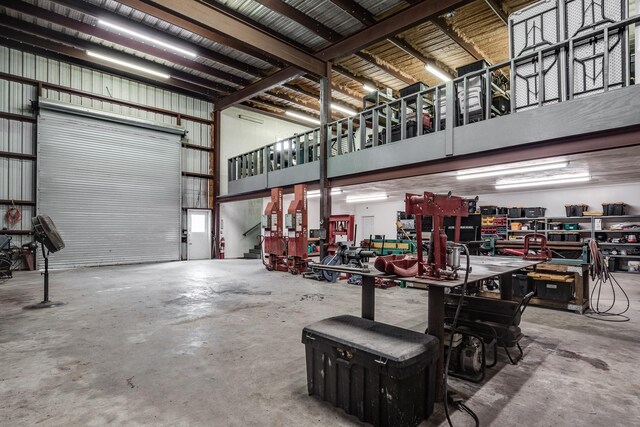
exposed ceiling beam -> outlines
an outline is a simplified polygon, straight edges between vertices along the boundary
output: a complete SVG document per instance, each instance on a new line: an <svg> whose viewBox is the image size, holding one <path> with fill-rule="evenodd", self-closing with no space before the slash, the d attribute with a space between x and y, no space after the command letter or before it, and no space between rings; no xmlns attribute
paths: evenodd
<svg viewBox="0 0 640 427"><path fill-rule="evenodd" d="M508 17L504 10L503 10L499 0L485 0L486 2L489 6L505 25L508 21Z"/></svg>
<svg viewBox="0 0 640 427"><path fill-rule="evenodd" d="M317 56L327 61L331 61L339 57L354 53L369 45L405 30L466 3L469 0L435 0L420 2L382 20L370 27L362 30L318 52ZM220 100L215 105L215 109L224 109L236 103L241 102L280 83L302 74L299 70L292 67L288 67L270 76L267 82L257 82Z"/></svg>
<svg viewBox="0 0 640 427"><path fill-rule="evenodd" d="M362 51L355 54L355 56L372 64L376 67L382 70L388 74L401 81L410 85L416 83L418 80L412 77L407 74L402 72L390 64L371 54L367 52Z"/></svg>
<svg viewBox="0 0 640 427"><path fill-rule="evenodd" d="M328 27L292 6L281 0L254 0L273 11L278 13L314 32L320 37L328 41L335 42L343 37L341 34Z"/></svg>
<svg viewBox="0 0 640 427"><path fill-rule="evenodd" d="M399 37L395 36L388 39L387 40L391 43L408 54L425 64L431 64L436 66L446 72L452 76L456 74L454 71L444 64L437 61L433 58L426 56L407 42Z"/></svg>
<svg viewBox="0 0 640 427"><path fill-rule="evenodd" d="M170 33L155 29L144 24L136 22L135 24L144 27L145 34L163 40L170 42L179 46L189 44L195 49L199 56L243 72L256 77L261 77L266 74L264 70L258 68L199 45L194 44L184 39L171 35ZM124 26L131 25L131 20L128 25L126 18L123 16L83 1L71 0L50 0L53 2L93 17L96 19L105 19Z"/></svg>
<svg viewBox="0 0 640 427"><path fill-rule="evenodd" d="M166 21L184 27L177 22L187 19L191 26L195 25L199 31L211 29L226 39L225 45L242 51L258 49L258 50L305 71L321 76L326 75L326 67L323 61L312 55L282 41L265 32L246 24L246 23L197 1L169 0L147 0L143 2L139 0L122 0L122 3Z"/></svg>
<svg viewBox="0 0 640 427"><path fill-rule="evenodd" d="M52 12L48 10L15 0L11 1L5 0L0 0L0 4L6 7L27 15L53 23L115 44L183 66L208 75L242 86L250 84L248 80L219 70L193 60L157 47L120 35L113 31L108 31L100 27L90 25Z"/></svg>
<svg viewBox="0 0 640 427"><path fill-rule="evenodd" d="M380 89L382 85L379 85L372 80L363 76L359 76L342 66L334 64L332 68L335 72L348 78L364 86L365 84L374 88ZM363 89L363 91L367 91Z"/></svg>
<svg viewBox="0 0 640 427"><path fill-rule="evenodd" d="M334 4L362 23L366 26L370 26L376 23L376 20L373 14L372 14L365 8L361 6L353 0L329 0Z"/></svg>
<svg viewBox="0 0 640 427"><path fill-rule="evenodd" d="M258 94L280 85L302 74L302 71L293 67L288 67L279 71L278 71L263 79L233 93L219 100L215 105L215 110L221 110L229 107L233 105L247 100Z"/></svg>
<svg viewBox="0 0 640 427"><path fill-rule="evenodd" d="M441 31L473 57L477 60L483 59L483 56L475 46L471 43L467 41L457 33L455 29L442 17L437 17L432 19L432 23Z"/></svg>
<svg viewBox="0 0 640 427"><path fill-rule="evenodd" d="M109 61L102 60L92 56L88 56L87 51L94 51L101 54L109 56L121 61L143 66L172 76L167 82L185 81L200 86L204 89L212 90L223 93L233 93L236 89L232 87L182 71L150 61L117 52L109 49L99 44L87 41L61 33L56 31L4 15L0 22L0 26L7 28L12 28L22 33L26 32L44 39L60 42L67 46L72 47L81 52L85 60L92 62L96 61L115 69L128 68ZM133 72L130 68L128 72Z"/></svg>
<svg viewBox="0 0 640 427"><path fill-rule="evenodd" d="M332 91L342 95L346 97L349 97L359 105L361 104L362 100L362 95L357 91L351 91L346 89L334 82L332 77ZM318 79L308 74L301 76L301 77L316 84L319 84ZM318 99L319 97L319 90L318 92Z"/></svg>
<svg viewBox="0 0 640 427"><path fill-rule="evenodd" d="M0 33L0 44L16 49L30 52L34 54L67 62L75 63L82 66L94 68L102 71L111 72L115 69L123 76L132 80L139 81L150 84L170 90L177 90L199 99L205 99L211 102L218 98L215 93L200 86L174 79L166 80L152 76L142 75L124 67L98 60L89 61L89 58L84 51L67 45L21 32L8 28L4 28Z"/></svg>

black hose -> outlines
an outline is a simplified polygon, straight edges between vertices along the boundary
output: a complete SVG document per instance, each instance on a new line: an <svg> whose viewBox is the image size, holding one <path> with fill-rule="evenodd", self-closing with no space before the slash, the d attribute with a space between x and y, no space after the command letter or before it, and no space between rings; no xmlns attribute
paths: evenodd
<svg viewBox="0 0 640 427"><path fill-rule="evenodd" d="M592 267L591 274L592 280L595 280L589 299L589 309L593 312L584 316L598 320L612 322L625 322L631 319L624 314L630 309L630 301L628 296L620 284L610 271L605 261L605 257L601 252L596 241L592 239L589 243L589 248L592 260ZM600 308L600 301L602 293L602 288L608 284L610 285L612 294L612 304L606 308ZM616 286L621 291L626 301L626 306L622 311L612 312L616 302ZM597 296L594 307L594 295L597 290Z"/></svg>

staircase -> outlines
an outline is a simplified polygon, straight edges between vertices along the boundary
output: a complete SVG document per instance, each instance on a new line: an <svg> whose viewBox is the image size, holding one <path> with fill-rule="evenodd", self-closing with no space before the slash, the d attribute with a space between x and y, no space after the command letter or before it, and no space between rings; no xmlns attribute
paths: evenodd
<svg viewBox="0 0 640 427"><path fill-rule="evenodd" d="M260 251L260 246L261 245L257 244L253 247L255 248L250 249L248 253L244 253L243 259L260 259L261 249Z"/></svg>

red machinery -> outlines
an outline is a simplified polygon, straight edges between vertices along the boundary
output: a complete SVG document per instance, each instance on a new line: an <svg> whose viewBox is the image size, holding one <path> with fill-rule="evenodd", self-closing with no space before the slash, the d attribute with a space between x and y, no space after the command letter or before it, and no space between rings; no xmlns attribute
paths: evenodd
<svg viewBox="0 0 640 427"><path fill-rule="evenodd" d="M405 197L405 213L415 215L415 225L417 237L418 270L417 277L426 277L440 280L457 278L457 270L460 265L460 258L461 252L459 247L447 248L447 237L443 228L444 217L449 216L455 217L454 243L460 240L460 233L461 217L468 217L468 202L461 198L450 194L444 195L424 192L423 196L407 193ZM424 262L422 242L422 215L432 216L433 222L433 230L430 237L428 260Z"/></svg>
<svg viewBox="0 0 640 427"><path fill-rule="evenodd" d="M271 200L265 209L262 219L262 225L264 229L264 234L262 238L264 245L264 254L262 261L266 268L271 271L275 270L280 271L288 271L286 251L283 236L283 228L280 219L282 215L283 195L281 188L274 188L271 192ZM267 257L268 261L264 262Z"/></svg>
<svg viewBox="0 0 640 427"><path fill-rule="evenodd" d="M294 199L290 204L285 219L285 227L287 230L286 238L288 263L288 269L292 274L296 274L305 272L307 267L308 252L307 219L307 185L302 184L294 186Z"/></svg>
<svg viewBox="0 0 640 427"><path fill-rule="evenodd" d="M355 215L333 215L329 217L328 234L328 244L327 253L334 256L339 248L337 236L346 236L346 240L355 244Z"/></svg>

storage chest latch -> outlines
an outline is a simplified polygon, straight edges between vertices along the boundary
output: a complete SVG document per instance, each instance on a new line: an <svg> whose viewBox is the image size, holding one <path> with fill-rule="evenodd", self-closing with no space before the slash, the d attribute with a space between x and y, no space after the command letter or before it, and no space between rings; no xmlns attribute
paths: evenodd
<svg viewBox="0 0 640 427"><path fill-rule="evenodd" d="M385 358L381 357L373 360L379 364L384 366L385 365L388 363L388 358Z"/></svg>

